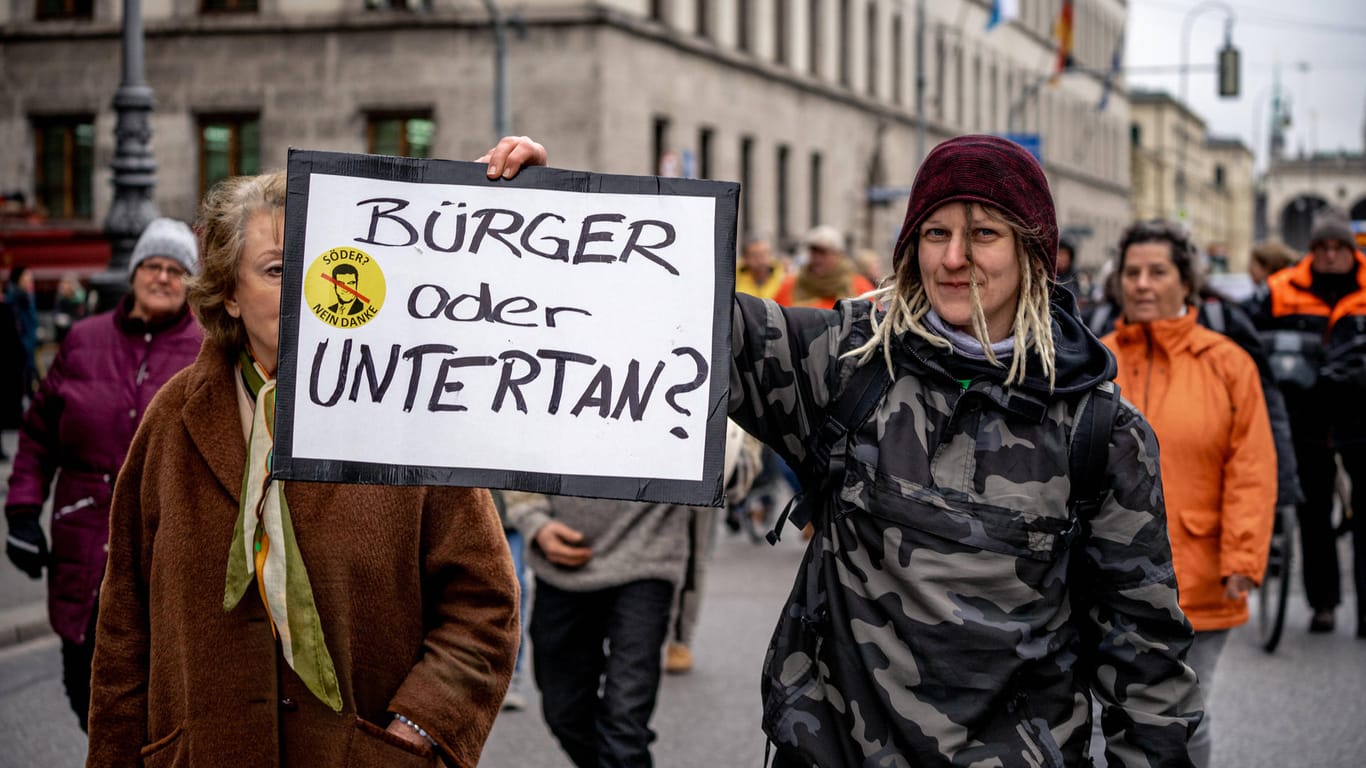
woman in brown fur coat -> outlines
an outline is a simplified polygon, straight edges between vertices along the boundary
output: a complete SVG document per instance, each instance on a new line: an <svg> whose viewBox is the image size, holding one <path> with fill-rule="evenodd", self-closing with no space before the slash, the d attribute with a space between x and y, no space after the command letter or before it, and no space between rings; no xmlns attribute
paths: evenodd
<svg viewBox="0 0 1366 768"><path fill-rule="evenodd" d="M190 302L207 333L198 361L168 383L151 405L117 483L112 509L109 565L101 595L94 665L88 766L437 766L475 767L508 683L518 643L517 589L508 548L488 492L483 489L367 486L271 481L264 470L271 450L285 190L283 173L229 180L209 193L202 212L203 275L191 289ZM489 157L491 168L520 165L528 150L522 142L504 142Z"/></svg>

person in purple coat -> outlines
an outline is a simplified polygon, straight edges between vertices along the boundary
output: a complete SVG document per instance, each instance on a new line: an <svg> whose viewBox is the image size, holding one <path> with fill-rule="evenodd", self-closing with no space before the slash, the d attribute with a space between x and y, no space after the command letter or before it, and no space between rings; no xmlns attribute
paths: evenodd
<svg viewBox="0 0 1366 768"><path fill-rule="evenodd" d="M80 321L71 328L21 424L5 510L8 526L6 554L18 568L37 580L47 566L49 619L62 644L63 675L67 693L83 730L87 727L96 604L107 557L109 507L114 483L146 407L163 384L195 360L202 342L201 328L187 308L185 279L197 265L196 237L185 223L164 217L151 222L140 237L130 259L131 290L114 310ZM51 549L38 519L50 492L52 496Z"/></svg>

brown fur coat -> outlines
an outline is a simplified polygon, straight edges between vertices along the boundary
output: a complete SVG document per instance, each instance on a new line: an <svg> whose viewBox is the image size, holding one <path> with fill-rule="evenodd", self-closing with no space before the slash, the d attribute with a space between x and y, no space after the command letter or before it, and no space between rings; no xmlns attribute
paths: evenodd
<svg viewBox="0 0 1366 768"><path fill-rule="evenodd" d="M518 644L517 586L500 524L487 491L455 488L391 487L292 482L285 485L292 519L341 689L344 710L338 715L313 696L284 662L256 588L229 614L222 609L227 556L239 503L246 450L235 396L235 369L221 349L206 345L195 364L172 379L151 404L117 483L111 514L110 556L100 601L93 679L88 766L434 766L436 756L383 731L395 711L424 726L451 765L474 768L507 686Z"/></svg>

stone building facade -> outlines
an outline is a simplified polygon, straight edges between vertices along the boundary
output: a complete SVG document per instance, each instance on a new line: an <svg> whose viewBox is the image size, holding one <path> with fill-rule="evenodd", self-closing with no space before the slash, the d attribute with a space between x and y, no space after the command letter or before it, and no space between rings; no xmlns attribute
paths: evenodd
<svg viewBox="0 0 1366 768"><path fill-rule="evenodd" d="M1274 156L1263 180L1265 199L1265 230L1269 236L1277 237L1302 252L1307 251L1313 216L1322 207L1330 205L1344 211L1353 221L1360 243L1366 243L1366 154L1339 152L1291 157Z"/></svg>
<svg viewBox="0 0 1366 768"><path fill-rule="evenodd" d="M1212 257L1210 267L1217 271L1244 272L1253 240L1255 197L1253 154L1241 141L1208 136L1204 120L1170 95L1160 92L1134 91L1130 93L1133 219L1167 218L1185 223L1201 252Z"/></svg>
<svg viewBox="0 0 1366 768"><path fill-rule="evenodd" d="M514 21L507 48L510 130L545 142L555 166L628 174L677 173L743 182L740 228L791 245L813 224L833 224L845 232L851 246L875 248L890 263L890 249L922 151L953 135L972 132L1037 134L1063 228L1078 236L1082 265L1102 260L1130 218L1129 103L1112 66L1124 29L1127 0L1075 0L1073 69L1048 85L1056 54L1053 27L1063 0L1019 0L1019 17L988 31L989 0L525 0L495 4ZM151 121L158 165L156 199L164 215L190 218L206 185L222 175L284 166L289 147L474 159L493 141L494 33L485 0L144 0L146 75L157 102ZM120 4L114 0L13 0L0 11L0 67L7 75L0 112L0 189L39 202L53 217L102 221L109 208L114 115L110 101L120 78Z"/></svg>

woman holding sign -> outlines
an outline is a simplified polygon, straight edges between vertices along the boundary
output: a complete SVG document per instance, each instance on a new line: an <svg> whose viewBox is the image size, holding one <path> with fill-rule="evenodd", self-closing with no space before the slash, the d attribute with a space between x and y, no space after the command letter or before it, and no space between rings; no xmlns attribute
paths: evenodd
<svg viewBox="0 0 1366 768"><path fill-rule="evenodd" d="M816 531L768 652L764 677L764 728L778 749L776 767L964 764L1079 766L1086 760L1093 695L1101 702L1110 766L1189 766L1186 739L1202 716L1195 675L1183 660L1193 634L1177 603L1155 440L1143 417L1114 393L1115 360L1081 324L1070 294L1053 286L1058 232L1051 192L1038 161L1014 143L992 136L964 136L944 142L930 153L917 174L894 258L894 283L863 300L844 300L831 310L794 308L739 294L733 304L731 417L806 473L807 500L797 511L814 519Z"/></svg>
<svg viewBox="0 0 1366 768"><path fill-rule="evenodd" d="M110 563L101 595L93 678L88 766L172 765L395 766L475 766L508 683L518 642L517 586L496 512L486 491L456 488L353 486L271 480L268 470L272 446L286 177L278 174L230 179L211 190L201 210L202 276L190 286L190 304L206 329L205 347L194 364L170 381L148 411L117 484L111 512ZM501 143L489 156L491 178L545 151L525 140Z"/></svg>
<svg viewBox="0 0 1366 768"><path fill-rule="evenodd" d="M1183 660L1193 634L1178 606L1153 432L1140 414L1110 390L1114 359L1080 323L1071 294L1054 285L1058 232L1051 192L1037 160L1014 143L992 136L963 136L942 143L929 154L916 177L894 256L894 283L859 300L843 300L832 310L788 309L747 296L735 297L731 416L803 472L808 498L795 517L812 517L816 531L776 631L764 669L764 728L778 751L774 766L954 765L1080 765L1086 760L1092 696L1101 702L1109 765L1188 766L1186 738L1201 716L1195 676Z"/></svg>

